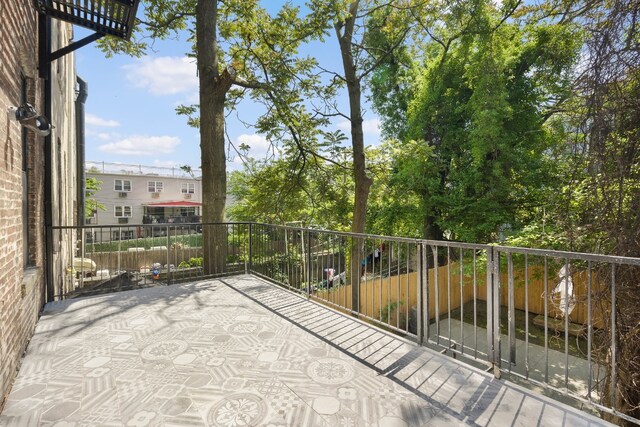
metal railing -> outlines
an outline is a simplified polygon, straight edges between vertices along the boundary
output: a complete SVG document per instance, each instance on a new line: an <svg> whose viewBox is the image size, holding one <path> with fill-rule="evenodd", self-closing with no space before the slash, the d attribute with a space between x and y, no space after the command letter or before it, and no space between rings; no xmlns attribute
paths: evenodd
<svg viewBox="0 0 640 427"><path fill-rule="evenodd" d="M267 278L309 298L466 361L481 363L497 377L505 375L567 395L596 409L636 423L640 421L619 411L616 405L617 358L616 327L616 295L623 283L618 279L620 270L637 285L640 274L640 259L580 253L451 242L408 239L252 223L250 235L250 272Z"/></svg>
<svg viewBox="0 0 640 427"><path fill-rule="evenodd" d="M634 327L623 322L618 295L637 292L640 275L640 258L621 257L582 253L498 246L493 246L487 269L492 269L492 286L488 287L492 309L492 326L488 335L490 353L488 359L498 370L537 385L545 386L630 422L640 424L640 420L617 411L618 373L620 368L618 327ZM541 338L531 333L532 326L543 330ZM538 340L532 344L532 337Z"/></svg>
<svg viewBox="0 0 640 427"><path fill-rule="evenodd" d="M249 225L245 223L193 224L146 224L115 226L68 226L52 227L51 234L59 249L66 245L66 252L75 256L67 260L66 265L58 268L54 280L52 299L64 299L182 282L223 275L247 273L247 249ZM216 262L208 265L202 261L207 250L217 253ZM215 248L208 248L202 242L214 240Z"/></svg>
<svg viewBox="0 0 640 427"><path fill-rule="evenodd" d="M251 272L276 282L293 291L304 294L310 298L383 327L417 339L422 336L421 310L412 310L422 296L416 277L419 273L420 242L413 239L368 235L262 224L252 224L251 229Z"/></svg>
<svg viewBox="0 0 640 427"><path fill-rule="evenodd" d="M465 361L484 366L498 377L502 375L531 384L540 385L588 404L596 409L636 423L640 421L618 411L616 395L619 357L616 328L621 327L616 308L620 292L637 283L640 276L640 259L557 251L401 238L255 223L197 224L154 224L119 226L53 227L54 238L74 232L76 238L66 252L77 254L56 285L56 299L195 280L223 275L246 273L257 275L317 302Z"/></svg>

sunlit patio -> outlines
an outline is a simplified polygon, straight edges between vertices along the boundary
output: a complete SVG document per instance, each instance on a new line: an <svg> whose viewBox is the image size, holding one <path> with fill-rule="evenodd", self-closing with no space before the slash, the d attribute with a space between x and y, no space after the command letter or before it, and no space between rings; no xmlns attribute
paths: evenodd
<svg viewBox="0 0 640 427"><path fill-rule="evenodd" d="M109 295L48 303L37 327L0 420L0 425L17 426L206 426L365 426L488 425L606 425L602 420L474 368L361 323L258 278L246 275L123 292Z"/></svg>

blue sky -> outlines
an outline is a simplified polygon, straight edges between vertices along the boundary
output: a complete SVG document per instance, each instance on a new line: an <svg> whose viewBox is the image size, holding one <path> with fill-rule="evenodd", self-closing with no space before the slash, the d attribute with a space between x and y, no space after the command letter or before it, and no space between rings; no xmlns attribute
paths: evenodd
<svg viewBox="0 0 640 427"><path fill-rule="evenodd" d="M178 40L157 41L144 58L134 58L122 55L107 58L92 44L76 51L77 73L88 82L89 94L86 105L86 160L168 167L178 166L186 164L196 168L200 166L199 130L187 126L185 117L175 115L175 107L181 104L198 103L198 90L195 62L184 55L191 49L184 39ZM264 157L269 147L269 142L231 114L227 121L227 130L230 138L235 144L244 143L251 147L250 155L256 158ZM324 44L316 43L303 49L304 54L313 53L326 69L341 70L337 42L334 37L328 37ZM379 141L378 119L369 107L365 114L365 145L377 145ZM260 115L260 107L247 100L240 105L239 113L244 121L251 122ZM241 168L241 160L231 152L228 161L228 171ZM336 120L333 128L340 128L349 136L348 123L343 120ZM85 36L88 31L75 27L76 40ZM344 112L348 112L343 95Z"/></svg>

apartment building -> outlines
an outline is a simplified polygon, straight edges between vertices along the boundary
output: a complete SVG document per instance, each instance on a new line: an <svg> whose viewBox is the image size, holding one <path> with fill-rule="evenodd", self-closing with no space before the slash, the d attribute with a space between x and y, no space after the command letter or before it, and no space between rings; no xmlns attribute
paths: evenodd
<svg viewBox="0 0 640 427"><path fill-rule="evenodd" d="M200 179L184 173L179 169L135 165L107 164L95 162L87 162L86 177L98 180L100 189L90 198L90 204L95 202L95 207L88 206L94 213L88 220L88 225L107 226L111 227L98 227L88 232L88 241L98 241L121 240L143 237L144 230L137 231L129 227L121 229L117 227L132 224L155 224L179 227L179 224L197 223L201 222L202 192ZM166 229L160 226L156 229L146 230L146 232L162 236Z"/></svg>

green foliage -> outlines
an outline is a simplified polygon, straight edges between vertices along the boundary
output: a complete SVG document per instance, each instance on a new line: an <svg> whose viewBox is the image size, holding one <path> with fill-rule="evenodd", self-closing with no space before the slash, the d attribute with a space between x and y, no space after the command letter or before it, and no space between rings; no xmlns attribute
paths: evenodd
<svg viewBox="0 0 640 427"><path fill-rule="evenodd" d="M203 258L201 257L193 257L189 259L189 265L192 267L202 267L203 263Z"/></svg>
<svg viewBox="0 0 640 427"><path fill-rule="evenodd" d="M389 322L390 316L392 317L397 310L402 307L404 303L403 300L393 301L382 308L381 313L381 321L385 323ZM405 318L401 315L400 319L402 322ZM404 327L404 325L398 325L398 327Z"/></svg>
<svg viewBox="0 0 640 427"><path fill-rule="evenodd" d="M189 268L202 267L203 263L203 258L201 257L193 257L188 260L190 261L182 261L178 266L178 268Z"/></svg>
<svg viewBox="0 0 640 427"><path fill-rule="evenodd" d="M426 185L429 172L427 168L428 162L433 153L432 148L425 144L415 141L410 141L404 144L396 140L388 140L377 149L368 151L368 156L370 160L370 169L375 177L370 196L370 202L368 208L368 230L374 234L389 235L398 235L408 237L421 237L423 232L421 224L424 216L424 205L420 195ZM397 166L402 163L401 169Z"/></svg>
<svg viewBox="0 0 640 427"><path fill-rule="evenodd" d="M105 211L106 209L104 205L96 200L93 196L101 189L102 182L94 177L87 177L85 181L85 217L89 218L93 217L99 210Z"/></svg>
<svg viewBox="0 0 640 427"><path fill-rule="evenodd" d="M299 271L302 267L302 259L294 252L290 252L288 253L278 253L260 256L255 256L253 259L254 268L271 278L283 284L299 287L303 287L305 283L291 283L288 271Z"/></svg>
<svg viewBox="0 0 640 427"><path fill-rule="evenodd" d="M352 200L353 185L351 175L345 165L347 154L330 144L334 153L329 161L317 156L306 160L304 167L299 163L303 160L297 158L297 154L291 153L282 158L266 163L251 161L243 170L230 173L229 192L238 201L227 210L229 217L236 221L253 221L281 224L300 220L306 225L312 225L330 229L343 230L348 229Z"/></svg>
<svg viewBox="0 0 640 427"><path fill-rule="evenodd" d="M369 79L369 85L373 94L385 94L385 96L372 96L370 99L378 113L385 118L382 124L383 135L392 138L402 139L406 138L407 110L410 99L410 92L411 82L413 77L409 65L411 61L411 53L409 48L403 41L408 31L415 23L415 15L424 13L419 6L407 2L406 8L386 7L379 7L371 13L367 22L367 42L374 53L369 59L370 63L375 61L375 70Z"/></svg>
<svg viewBox="0 0 640 427"><path fill-rule="evenodd" d="M580 34L576 26L508 20L511 9L498 10L490 2L476 1L452 9L438 20L424 22L431 31L425 42L408 46L415 59L395 79L403 98L389 98L383 88L391 86L389 69L374 74L374 103L386 122L392 122L399 141L390 153L391 173L386 184L400 189L422 214L420 218L409 212L404 213L415 226L404 229L421 229L421 235L428 238L482 242L499 240L507 230L518 229L531 219L525 212L544 203L548 194L558 191L558 181L552 158L547 156L560 141L549 119L566 98L571 71L580 46ZM384 113L395 108L407 110L404 124L398 124L399 115ZM377 85L376 78L386 82L386 86ZM404 76L413 76L409 82Z"/></svg>

